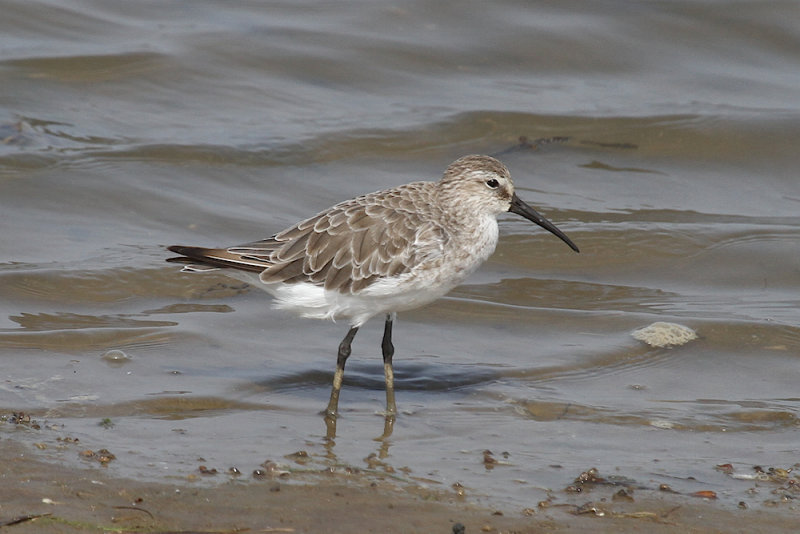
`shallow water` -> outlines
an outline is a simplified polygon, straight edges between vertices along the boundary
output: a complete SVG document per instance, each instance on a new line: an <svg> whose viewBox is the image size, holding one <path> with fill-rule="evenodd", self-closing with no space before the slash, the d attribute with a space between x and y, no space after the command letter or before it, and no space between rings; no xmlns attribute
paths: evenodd
<svg viewBox="0 0 800 534"><path fill-rule="evenodd" d="M741 474L757 465L789 468L797 462L800 329L800 196L796 142L800 130L800 7L794 3L726 2L502 2L460 4L367 2L336 3L110 2L6 2L0 22L0 205L2 209L0 240L0 411L24 411L47 423L41 431L0 424L0 438L52 443L60 436L78 437L83 447L107 447L118 456L109 468L136 477L188 476L202 464L248 472L267 459L306 449L319 465L369 466L372 452L393 468L444 490L456 482L496 506L529 507L592 466L651 488L664 483L679 491L715 490L725 503L762 503L775 495L713 469L728 462ZM350 196L420 179L437 179L450 160L467 153L497 153L510 168L520 193L581 246L581 255L520 217L502 217L498 251L468 282L432 306L401 314L395 329L398 418L391 437L382 440L383 375L379 354L382 321L371 321L357 336L346 374L336 438L330 441L320 411L327 401L337 346L348 326L299 320L270 309L266 294L220 275L183 275L165 261L167 244L227 245L258 239ZM653 349L631 338L630 331L657 321L677 322L695 329L701 338L683 347ZM488 470L483 461L485 448L504 463ZM102 358L111 349L122 350L127 359Z"/></svg>

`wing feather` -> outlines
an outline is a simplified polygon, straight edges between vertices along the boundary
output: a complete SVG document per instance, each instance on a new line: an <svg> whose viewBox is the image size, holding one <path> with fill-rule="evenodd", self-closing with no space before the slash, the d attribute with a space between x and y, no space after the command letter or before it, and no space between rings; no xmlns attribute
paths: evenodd
<svg viewBox="0 0 800 534"><path fill-rule="evenodd" d="M339 204L280 232L270 238L225 249L201 249L193 247L175 247L175 251L186 255L194 260L203 261L219 266L261 271L260 278L265 283L288 283L307 282L342 292L358 292L368 287L380 278L398 276L408 272L421 261L430 261L441 255L447 240L447 232L439 223L432 199L436 184L426 182L416 182L395 189L363 196Z"/></svg>

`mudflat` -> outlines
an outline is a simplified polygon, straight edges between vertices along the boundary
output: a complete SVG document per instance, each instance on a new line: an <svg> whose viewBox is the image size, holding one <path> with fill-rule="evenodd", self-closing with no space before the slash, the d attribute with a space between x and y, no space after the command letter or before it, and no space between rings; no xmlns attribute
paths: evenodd
<svg viewBox="0 0 800 534"><path fill-rule="evenodd" d="M136 532L161 533L221 533L225 532L290 533L458 533L625 532L673 533L796 532L797 510L792 504L766 509L731 509L708 499L653 490L620 491L619 487L595 487L584 492L560 494L532 509L501 510L480 505L480 501L454 491L444 491L356 470L280 475L266 471L261 479L245 473L237 478L220 472L211 482L202 474L164 482L149 482L115 477L112 468L98 466L66 466L46 461L34 447L3 438L0 447L0 530L11 533Z"/></svg>

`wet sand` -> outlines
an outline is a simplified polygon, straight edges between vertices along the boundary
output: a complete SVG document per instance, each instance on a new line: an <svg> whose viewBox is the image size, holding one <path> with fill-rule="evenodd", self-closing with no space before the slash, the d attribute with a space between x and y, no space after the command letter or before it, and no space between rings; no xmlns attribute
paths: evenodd
<svg viewBox="0 0 800 534"><path fill-rule="evenodd" d="M301 533L457 533L462 525L465 533L607 532L640 532L661 533L796 532L797 509L789 505L766 509L727 509L711 500L653 490L626 490L627 496L619 496L620 487L593 487L581 493L557 491L548 504L514 512L485 508L469 496L459 496L457 491L434 490L355 469L255 479L248 473L235 478L219 472L211 484L205 475L166 482L145 482L115 477L113 469L88 462L87 467L58 465L42 459L42 453L33 447L4 438L0 443L0 529L10 533L137 532L165 533L276 532Z"/></svg>

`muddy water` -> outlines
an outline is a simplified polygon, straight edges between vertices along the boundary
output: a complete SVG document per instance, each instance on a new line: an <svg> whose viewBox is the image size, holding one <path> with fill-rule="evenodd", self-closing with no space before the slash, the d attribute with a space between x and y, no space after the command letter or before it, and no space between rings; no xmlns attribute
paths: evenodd
<svg viewBox="0 0 800 534"><path fill-rule="evenodd" d="M590 466L650 488L666 483L678 491L714 490L726 504L774 500L769 483L753 493L752 465L789 468L798 462L800 331L800 194L796 140L800 130L800 10L791 2L765 10L759 2L737 3L734 10L703 2L638 5L504 2L467 4L360 2L332 5L286 3L160 2L7 2L0 23L0 209L0 411L31 413L42 428L0 423L0 438L52 445L44 455L79 463L77 448L55 452L58 437L76 437L85 448L108 447L118 458L108 467L125 476L184 479L203 465L250 472L265 460L305 449L318 467L347 465L389 471L438 488L461 482L468 494L499 506L531 506ZM320 414L327 401L336 348L348 326L299 320L270 309L266 294L220 275L190 276L163 262L166 244L228 245L261 238L344 198L417 179L437 179L448 162L466 153L498 153L513 173L520 195L553 220L582 248L580 255L520 217L503 217L498 252L464 285L430 307L401 314L395 332L399 416L390 437L383 439L380 321L365 326L355 341L341 400L342 416L332 440ZM677 322L695 329L700 338L682 347L652 348L630 337L630 331L657 321ZM500 463L491 468L482 461L487 448ZM738 478L713 469L731 462ZM533 139L566 138L531 146Z"/></svg>

